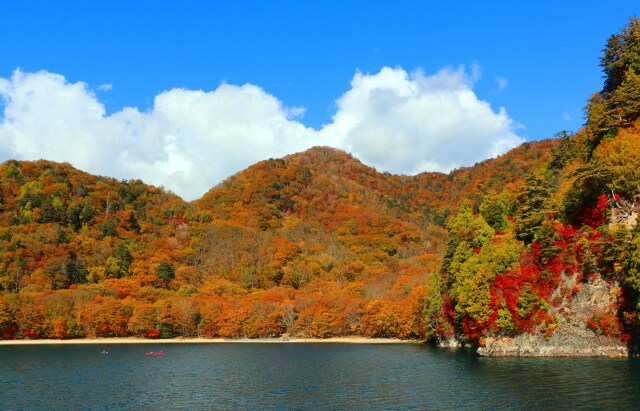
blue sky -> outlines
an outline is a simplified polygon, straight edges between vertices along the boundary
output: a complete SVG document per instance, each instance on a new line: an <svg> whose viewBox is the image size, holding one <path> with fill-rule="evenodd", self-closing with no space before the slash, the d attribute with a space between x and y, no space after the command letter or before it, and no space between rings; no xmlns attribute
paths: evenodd
<svg viewBox="0 0 640 411"><path fill-rule="evenodd" d="M620 30L638 9L636 1L611 1L519 2L351 1L206 2L202 1L4 2L0 16L0 162L9 158L66 160L87 171L122 178L138 178L168 188L188 199L197 198L219 181L260 159L289 154L321 143L345 149L379 170L410 174L430 169L445 171L461 165L469 165L528 140L544 139L563 129L575 131L583 124L582 108L589 96L603 86L598 60L607 38ZM435 126L449 112L452 118ZM90 148L105 144L95 154ZM477 138L467 137L479 129Z"/></svg>

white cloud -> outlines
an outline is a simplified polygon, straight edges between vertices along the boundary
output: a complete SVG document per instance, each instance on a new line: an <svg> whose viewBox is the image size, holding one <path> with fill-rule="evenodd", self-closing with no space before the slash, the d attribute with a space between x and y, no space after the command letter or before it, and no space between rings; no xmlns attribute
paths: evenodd
<svg viewBox="0 0 640 411"><path fill-rule="evenodd" d="M15 72L10 79L0 78L0 96L4 101L4 112L0 119L0 162L10 158L34 160L41 158L66 162L92 173L126 179L137 178L155 185L162 185L189 200L197 198L228 176L258 161L304 150L315 145L327 145L345 149L368 164L385 171L410 174L430 170L448 170L500 154L524 141L512 132L514 125L502 108L495 113L488 103L478 100L471 88L480 75L479 67L473 66L469 75L463 68L443 70L429 77L420 71L408 74L402 69L384 68L375 75L356 73L349 90L338 100L333 122L320 130L305 127L299 120L304 115L304 108L283 106L278 99L254 85L239 86L223 84L212 92L174 89L156 95L152 109L144 112L130 106L107 116L103 105L85 83L68 83L63 76L43 71L35 73Z"/></svg>
<svg viewBox="0 0 640 411"><path fill-rule="evenodd" d="M82 169L93 173L127 179L138 178L155 185L162 185L188 199L196 198L226 177L264 158L281 156L308 148L317 143L314 132L295 121L289 120L280 102L253 85L237 86L223 84L212 92L173 89L156 96L153 108L147 113L128 107L107 117L104 108L84 83L69 84L62 76L45 72L27 74L16 71L11 79L0 81L0 94L6 101L4 116L0 124L0 143L2 158L35 159L44 158L56 161L67 161Z"/></svg>
<svg viewBox="0 0 640 411"><path fill-rule="evenodd" d="M112 90L113 86L113 85L109 83L105 83L98 86L98 90L103 91L108 91Z"/></svg>
<svg viewBox="0 0 640 411"><path fill-rule="evenodd" d="M478 161L501 154L524 141L513 132L515 125L502 107L496 114L486 102L478 100L472 89L473 84L479 77L479 69L474 68L469 76L462 67L456 70L444 69L432 76L427 76L421 70L410 74L401 69L384 68L377 74L368 76L358 72L351 83L351 89L338 100L338 110L331 124L319 133L326 135L366 163L394 173L413 174L429 170L447 171L460 166L473 164Z"/></svg>

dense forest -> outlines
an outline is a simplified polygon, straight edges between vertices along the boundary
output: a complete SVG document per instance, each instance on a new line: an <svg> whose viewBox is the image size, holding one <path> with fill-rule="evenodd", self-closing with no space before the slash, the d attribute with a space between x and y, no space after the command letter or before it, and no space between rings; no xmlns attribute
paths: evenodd
<svg viewBox="0 0 640 411"><path fill-rule="evenodd" d="M266 338L287 335L323 338L350 335L443 341L452 339L481 346L486 337L536 333L550 337L558 328L583 324L595 335L605 335L627 342L637 341L640 306L640 230L636 225L640 175L640 21L633 17L620 33L610 36L600 60L604 75L603 89L590 97L585 108L586 125L574 134L563 130L552 139L526 143L502 156L451 172L401 176L377 172L341 150L319 147L283 158L265 160L225 180L196 201L188 203L173 194L136 180L122 181L90 175L63 163L9 160L0 166L0 339L141 336L156 338L187 336L235 338ZM576 303L587 289L607 290L586 307Z"/></svg>

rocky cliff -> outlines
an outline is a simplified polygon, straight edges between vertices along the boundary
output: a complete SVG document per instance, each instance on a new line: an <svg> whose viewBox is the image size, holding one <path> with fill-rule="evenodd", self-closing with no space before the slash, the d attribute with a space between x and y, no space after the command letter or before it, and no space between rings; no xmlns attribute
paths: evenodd
<svg viewBox="0 0 640 411"><path fill-rule="evenodd" d="M598 319L617 316L616 309L620 293L620 289L615 282L608 282L598 276L586 282L581 282L576 275L564 277L560 287L556 291L554 298L563 298L558 305L550 310L556 318L558 326L549 336L539 332L531 334L521 334L514 337L493 337L485 338L482 346L477 349L480 356L527 356L534 357L573 356L590 357L599 356L618 357L631 355L628 346L619 338L602 335L602 326ZM576 291L574 295L562 291L567 289Z"/></svg>

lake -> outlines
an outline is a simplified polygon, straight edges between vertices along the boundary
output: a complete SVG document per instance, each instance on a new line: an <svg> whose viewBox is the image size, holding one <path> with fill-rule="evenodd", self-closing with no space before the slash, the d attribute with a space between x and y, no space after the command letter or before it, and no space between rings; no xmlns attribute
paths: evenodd
<svg viewBox="0 0 640 411"><path fill-rule="evenodd" d="M421 344L298 344L231 343L227 344L107 345L0 346L0 410L110 409L137 410L198 410L373 409L577 409L640 409L640 361L636 359L604 358L480 358L470 352L441 349ZM144 352L163 349L167 355L150 357Z"/></svg>

